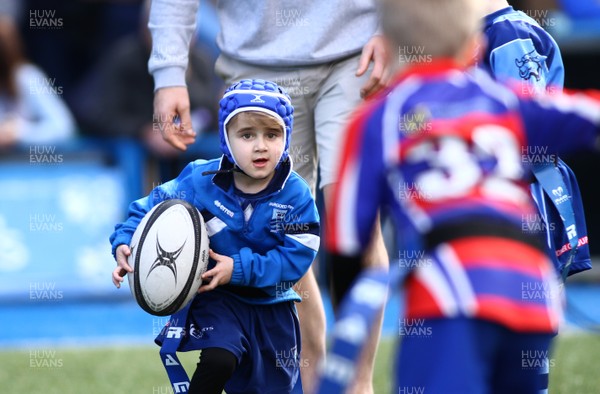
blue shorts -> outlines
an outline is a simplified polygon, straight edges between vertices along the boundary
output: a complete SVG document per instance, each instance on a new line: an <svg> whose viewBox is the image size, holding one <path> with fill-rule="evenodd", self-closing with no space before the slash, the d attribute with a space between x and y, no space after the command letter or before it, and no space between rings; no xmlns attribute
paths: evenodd
<svg viewBox="0 0 600 394"><path fill-rule="evenodd" d="M217 290L197 295L193 301L187 318L185 334L179 346L178 351L188 351L209 348L221 348L229 351L235 355L238 362L235 372L224 388L228 394L243 393L289 393L299 379L301 342L299 324L294 303L288 302L266 305L252 305L244 302L226 292ZM157 344L162 344L164 332L155 339Z"/></svg>
<svg viewBox="0 0 600 394"><path fill-rule="evenodd" d="M393 391L400 394L422 392L429 394L490 394L494 393L529 394L538 394L543 384L540 374L550 362L548 352L552 335L536 333L517 333L497 324L481 320L462 318L451 319L416 319L412 322L401 321L400 332L401 336L400 351L396 361L397 389Z"/></svg>

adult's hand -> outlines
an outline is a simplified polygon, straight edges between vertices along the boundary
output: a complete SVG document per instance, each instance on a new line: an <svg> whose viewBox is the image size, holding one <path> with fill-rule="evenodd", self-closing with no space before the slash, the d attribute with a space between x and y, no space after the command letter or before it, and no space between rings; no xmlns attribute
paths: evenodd
<svg viewBox="0 0 600 394"><path fill-rule="evenodd" d="M189 96L187 88L182 86L160 88L156 91L154 97L154 116L153 123L158 123L158 127L162 134L163 139L168 142L176 148L185 151L188 145L192 144L195 140L196 134L193 130L191 121Z"/></svg>
<svg viewBox="0 0 600 394"><path fill-rule="evenodd" d="M363 48L356 74L357 77L362 75L368 70L370 62L373 62L373 68L368 80L362 87L360 92L361 98L366 98L387 86L390 78L389 56L384 37L380 35L375 35L367 42Z"/></svg>

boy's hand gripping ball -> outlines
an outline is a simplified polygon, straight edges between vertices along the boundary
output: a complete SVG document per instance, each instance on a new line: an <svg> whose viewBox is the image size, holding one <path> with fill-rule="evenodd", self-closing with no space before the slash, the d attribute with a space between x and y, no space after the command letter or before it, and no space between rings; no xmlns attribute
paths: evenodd
<svg viewBox="0 0 600 394"><path fill-rule="evenodd" d="M190 302L196 294L202 282L201 276L206 271L209 257L209 240L203 218L196 208L184 200L172 199L160 203L145 215L134 233L130 246L131 252L127 262L134 270L128 276L130 288L135 299L144 310L152 315L165 316L172 315Z"/></svg>

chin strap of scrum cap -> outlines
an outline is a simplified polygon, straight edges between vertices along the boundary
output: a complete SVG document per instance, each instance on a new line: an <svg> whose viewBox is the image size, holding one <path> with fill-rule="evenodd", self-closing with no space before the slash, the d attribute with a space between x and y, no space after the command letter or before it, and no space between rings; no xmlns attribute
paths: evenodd
<svg viewBox="0 0 600 394"><path fill-rule="evenodd" d="M187 393L190 385L190 381L188 376L177 356L176 353L183 337L187 335L185 328L189 309L192 303L190 302L180 311L172 315L168 323L163 329L164 337L160 352L160 356L172 386L174 393Z"/></svg>
<svg viewBox="0 0 600 394"><path fill-rule="evenodd" d="M217 170L206 171L202 172L203 177L204 176L211 175L228 173L239 172L245 174L239 167L235 166L235 167L229 169Z"/></svg>

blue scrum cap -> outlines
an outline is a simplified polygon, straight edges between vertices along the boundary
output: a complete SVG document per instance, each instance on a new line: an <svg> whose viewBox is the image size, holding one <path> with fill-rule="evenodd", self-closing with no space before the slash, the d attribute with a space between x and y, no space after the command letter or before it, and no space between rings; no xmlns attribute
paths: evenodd
<svg viewBox="0 0 600 394"><path fill-rule="evenodd" d="M237 164L231 152L227 131L227 125L232 118L238 113L246 111L256 111L265 113L272 116L279 121L284 130L284 149L280 161L285 160L289 154L289 145L293 122L293 108L289 95L280 87L276 83L260 79L244 79L230 86L226 91L220 102L219 115L219 129L222 153L233 163Z"/></svg>

